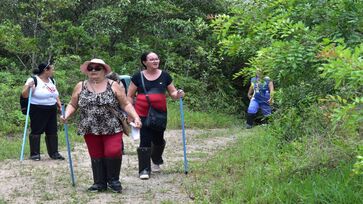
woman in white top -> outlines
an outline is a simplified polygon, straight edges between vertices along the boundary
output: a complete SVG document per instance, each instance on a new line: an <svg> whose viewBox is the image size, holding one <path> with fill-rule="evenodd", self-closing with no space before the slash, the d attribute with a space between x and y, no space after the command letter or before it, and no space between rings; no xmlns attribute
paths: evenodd
<svg viewBox="0 0 363 204"><path fill-rule="evenodd" d="M58 149L57 122L57 108L61 110L61 103L59 98L59 94L56 87L54 79L52 78L54 71L54 67L49 63L41 63L33 72L35 79L31 77L27 80L23 88L22 93L23 97L28 98L30 88L32 88L32 97L30 101L31 105L29 111L31 132L29 136L30 152L30 159L37 161L40 161L40 135L45 132L45 138L48 154L51 159L60 160L64 160L63 156L59 154Z"/></svg>

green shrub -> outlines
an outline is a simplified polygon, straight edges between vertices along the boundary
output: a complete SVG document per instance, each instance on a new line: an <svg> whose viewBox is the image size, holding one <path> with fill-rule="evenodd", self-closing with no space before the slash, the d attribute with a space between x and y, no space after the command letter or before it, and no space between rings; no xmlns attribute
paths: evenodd
<svg viewBox="0 0 363 204"><path fill-rule="evenodd" d="M300 139L306 137L323 137L332 133L328 131L329 129L329 123L326 118L323 111L316 105L308 108L300 109L293 107L282 110L278 110L272 117L272 124L269 130L274 137L280 138L282 143Z"/></svg>
<svg viewBox="0 0 363 204"><path fill-rule="evenodd" d="M28 77L21 74L15 75L9 72L2 71L0 74L1 81L0 84L0 91L2 95L2 99L0 102L1 109L0 110L0 134L5 133L9 133L12 135L17 132L21 131L22 128L25 121L25 116L22 115L20 108L19 99L23 85L24 85L27 78Z"/></svg>

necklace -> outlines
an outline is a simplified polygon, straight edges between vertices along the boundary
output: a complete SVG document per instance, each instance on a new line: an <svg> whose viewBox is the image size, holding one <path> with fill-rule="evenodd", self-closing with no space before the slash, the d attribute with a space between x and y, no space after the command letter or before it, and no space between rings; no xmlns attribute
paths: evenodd
<svg viewBox="0 0 363 204"><path fill-rule="evenodd" d="M89 84L90 88L92 89L93 93L97 94L96 90L94 86L98 86L97 85L102 83L107 79L102 79L101 81L93 80L89 80L90 83Z"/></svg>
<svg viewBox="0 0 363 204"><path fill-rule="evenodd" d="M105 79L97 80L98 79L94 79L89 81L91 82L91 83L96 85L97 84L101 84L104 80L105 82Z"/></svg>

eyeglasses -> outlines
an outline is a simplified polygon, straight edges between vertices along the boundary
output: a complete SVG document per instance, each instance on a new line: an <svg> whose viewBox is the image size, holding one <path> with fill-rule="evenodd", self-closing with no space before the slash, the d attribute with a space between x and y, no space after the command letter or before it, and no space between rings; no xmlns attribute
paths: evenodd
<svg viewBox="0 0 363 204"><path fill-rule="evenodd" d="M152 62L156 61L159 61L159 58L151 58L147 60Z"/></svg>
<svg viewBox="0 0 363 204"><path fill-rule="evenodd" d="M104 66L97 65L99 66L94 66L94 67L92 66L88 66L87 69L89 72L94 71L92 70L96 71L100 71L105 68L102 67Z"/></svg>

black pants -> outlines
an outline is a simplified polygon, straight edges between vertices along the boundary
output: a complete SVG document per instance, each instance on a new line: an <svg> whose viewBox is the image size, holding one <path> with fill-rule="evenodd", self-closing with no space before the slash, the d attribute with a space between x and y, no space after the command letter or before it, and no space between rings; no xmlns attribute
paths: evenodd
<svg viewBox="0 0 363 204"><path fill-rule="evenodd" d="M141 130L140 131L140 147L151 147L151 143L153 143L155 145L161 146L164 145L164 131L158 131L142 126ZM141 117L141 120L144 125L145 122L145 117Z"/></svg>
<svg viewBox="0 0 363 204"><path fill-rule="evenodd" d="M31 134L35 135L39 135L45 132L48 135L57 135L57 106L55 105L49 106L39 105L35 105L31 104L30 109L30 120Z"/></svg>

